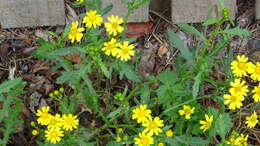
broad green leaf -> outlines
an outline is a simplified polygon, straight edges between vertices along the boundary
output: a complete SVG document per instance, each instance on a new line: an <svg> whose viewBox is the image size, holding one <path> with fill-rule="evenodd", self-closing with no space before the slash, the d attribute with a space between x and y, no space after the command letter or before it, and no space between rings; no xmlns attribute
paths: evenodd
<svg viewBox="0 0 260 146"><path fill-rule="evenodd" d="M101 71L103 72L106 78L110 78L111 75L107 68L104 64L105 63L101 63L100 66Z"/></svg>
<svg viewBox="0 0 260 146"><path fill-rule="evenodd" d="M177 146L175 145L180 146L205 146L209 144L209 141L207 140L205 140L199 137L193 137L185 135L181 135L183 136L176 136L173 138L169 138L171 139L167 138L166 141L166 143L170 145L171 146Z"/></svg>
<svg viewBox="0 0 260 146"><path fill-rule="evenodd" d="M215 24L219 21L218 20L216 17L212 17L210 18L203 23L202 25L206 27L207 26Z"/></svg>
<svg viewBox="0 0 260 146"><path fill-rule="evenodd" d="M241 37L246 37L251 35L252 33L249 31L245 29L241 29L239 27L228 29L227 29L222 32L232 35L237 35Z"/></svg>
<svg viewBox="0 0 260 146"><path fill-rule="evenodd" d="M206 39L205 36L194 27L192 25L184 24L179 24L179 26L181 29L186 31L197 36L203 41L207 40Z"/></svg>
<svg viewBox="0 0 260 146"><path fill-rule="evenodd" d="M167 85L173 85L177 80L177 75L173 72L169 70L167 70L165 71L159 75L158 79L163 83Z"/></svg>
<svg viewBox="0 0 260 146"><path fill-rule="evenodd" d="M113 5L111 3L110 5L103 9L102 8L100 12L99 12L102 16L106 14L113 9Z"/></svg>
<svg viewBox="0 0 260 146"><path fill-rule="evenodd" d="M119 65L120 67L119 72L121 75L121 79L123 75L124 76L128 79L135 82L139 82L141 81L137 73L133 70L132 66L126 63L122 62L120 62Z"/></svg>
<svg viewBox="0 0 260 146"><path fill-rule="evenodd" d="M192 93L193 99L196 99L197 96L199 92L200 87L199 89L201 81L201 77L202 73L200 71L195 78L194 85L193 83L192 89Z"/></svg>
<svg viewBox="0 0 260 146"><path fill-rule="evenodd" d="M122 109L123 108L119 108L113 111L107 115L107 118L111 118L119 114L120 114L120 113Z"/></svg>
<svg viewBox="0 0 260 146"><path fill-rule="evenodd" d="M22 79L20 78L14 78L13 80L9 80L4 82L0 85L0 94L3 93L9 92L10 89L13 88L19 84L21 84Z"/></svg>
<svg viewBox="0 0 260 146"><path fill-rule="evenodd" d="M225 140L225 136L229 130L233 127L233 124L231 119L229 115L230 114L224 113L222 114L220 114L216 119L215 123L215 127L214 127L216 130L217 134L219 134L221 136L222 140Z"/></svg>
<svg viewBox="0 0 260 146"><path fill-rule="evenodd" d="M168 29L167 31L169 40L172 46L180 50L182 57L183 57L187 60L189 64L193 63L194 59L194 56L193 55L187 47L183 40L181 40L181 38L175 33L174 32L172 29Z"/></svg>

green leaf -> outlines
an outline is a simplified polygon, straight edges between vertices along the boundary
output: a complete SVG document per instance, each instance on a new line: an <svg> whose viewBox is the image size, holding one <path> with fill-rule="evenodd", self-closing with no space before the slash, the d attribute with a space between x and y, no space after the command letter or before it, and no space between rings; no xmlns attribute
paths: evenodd
<svg viewBox="0 0 260 146"><path fill-rule="evenodd" d="M100 13L102 16L106 14L113 9L113 5L111 4L105 8L100 10Z"/></svg>
<svg viewBox="0 0 260 146"><path fill-rule="evenodd" d="M215 24L219 21L218 20L216 17L212 17L210 18L203 23L202 25L206 27L207 26Z"/></svg>
<svg viewBox="0 0 260 146"><path fill-rule="evenodd" d="M165 71L159 75L158 80L167 85L173 85L177 80L177 75L173 72L169 70L167 70Z"/></svg>
<svg viewBox="0 0 260 146"><path fill-rule="evenodd" d="M196 98L199 92L199 89L201 81L201 74L203 73L199 72L195 78L195 81L192 87L192 93L193 99L197 99Z"/></svg>
<svg viewBox="0 0 260 146"><path fill-rule="evenodd" d="M181 29L186 31L197 36L203 41L207 40L206 39L203 34L196 29L196 28L191 25L185 24L179 24L179 26Z"/></svg>
<svg viewBox="0 0 260 146"><path fill-rule="evenodd" d="M169 40L170 41L172 46L179 49L181 53L182 57L183 57L187 60L189 64L192 64L194 60L194 56L193 55L189 50L183 40L181 40L181 39L177 34L176 35L172 29L168 29L167 31Z"/></svg>
<svg viewBox="0 0 260 146"><path fill-rule="evenodd" d="M104 64L105 63L100 63L102 64L99 64L101 70L104 74L106 78L110 78L111 75L107 68Z"/></svg>
<svg viewBox="0 0 260 146"><path fill-rule="evenodd" d="M120 113L122 109L123 108L119 108L115 110L107 115L107 118L111 118L119 114L120 114Z"/></svg>
<svg viewBox="0 0 260 146"><path fill-rule="evenodd" d="M3 93L9 92L10 89L13 88L19 84L21 84L22 79L20 78L14 78L13 80L9 80L4 82L0 85L0 94Z"/></svg>
<svg viewBox="0 0 260 146"><path fill-rule="evenodd" d="M166 139L166 143L170 145L171 146L177 146L175 145L180 146L205 146L209 144L209 141L207 140L205 140L199 137L192 137L187 135L184 135L180 136L175 136L175 137L170 139L168 138Z"/></svg>
<svg viewBox="0 0 260 146"><path fill-rule="evenodd" d="M233 127L233 124L231 119L229 115L230 114L224 113L222 114L220 114L217 118L215 122L215 126L214 127L216 130L217 134L219 134L221 136L222 140L225 140L225 136L229 130Z"/></svg>
<svg viewBox="0 0 260 146"><path fill-rule="evenodd" d="M241 29L239 27L228 29L227 29L222 32L232 35L237 35L241 37L246 37L251 35L252 33L249 31L245 29Z"/></svg>
<svg viewBox="0 0 260 146"><path fill-rule="evenodd" d="M120 62L119 65L119 72L122 79L122 76L124 76L128 79L135 82L139 82L141 81L137 73L135 72L130 64L124 62Z"/></svg>

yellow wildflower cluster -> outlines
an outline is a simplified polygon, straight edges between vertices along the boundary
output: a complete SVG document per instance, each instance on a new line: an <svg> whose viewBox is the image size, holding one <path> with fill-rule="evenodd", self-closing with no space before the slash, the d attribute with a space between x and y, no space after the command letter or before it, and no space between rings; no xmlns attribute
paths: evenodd
<svg viewBox="0 0 260 146"><path fill-rule="evenodd" d="M132 58L130 57L133 56L135 54L135 50L132 50L135 48L133 44L129 44L129 42L127 41L122 42L124 43L117 43L117 40L114 38L113 38L109 41L104 43L104 47L102 49L107 56L110 56L111 55L118 58L123 61L127 61Z"/></svg>
<svg viewBox="0 0 260 146"><path fill-rule="evenodd" d="M162 132L161 126L162 127L164 126L163 121L158 117L152 117L151 114L151 110L147 109L147 105L140 105L140 106L136 108L131 112L133 112L132 119L135 120L136 118L137 122L137 123L141 123L145 128L142 132L139 133L139 137L134 138L135 144L137 144L139 146L149 146L155 143L154 142L153 136L156 135L157 135ZM170 133L169 135L171 135Z"/></svg>
<svg viewBox="0 0 260 146"><path fill-rule="evenodd" d="M129 43L128 41L125 41L121 43L117 43L117 41L115 38L111 38L110 41L104 43L104 47L102 49L107 56L111 55L118 58L123 61L127 61L135 54L134 45ZM107 21L104 25L106 30L109 35L116 36L120 33L123 32L124 28L125 27L121 26L123 23L123 19L118 17L119 16L112 15L109 17L107 17L108 23ZM98 14L96 10L90 10L92 11L86 12L86 16L83 19L82 23L84 23L86 28L96 28L102 25L103 21L102 15ZM78 27L79 23L78 21L73 21L72 24L68 37L73 44L75 41L80 42L83 37L83 33L86 29L82 27Z"/></svg>
<svg viewBox="0 0 260 146"><path fill-rule="evenodd" d="M235 134L233 134L226 143L230 146L247 146L248 144L247 145L248 135L245 136L244 134L239 134L241 135L237 134L233 135Z"/></svg>
<svg viewBox="0 0 260 146"><path fill-rule="evenodd" d="M224 103L225 104L229 105L229 109L233 110L241 107L242 106L243 106L242 102L244 101L249 91L248 86L244 80L241 77L248 76L252 79L258 81L260 81L260 63L253 64L253 63L248 61L248 58L243 55L241 56L237 56L236 59L231 64L232 73L233 73L235 77L238 77L234 80L235 81L230 83L231 88L229 89L229 93L224 95L225 100ZM252 96L255 102L259 102L260 100L260 84L257 85L259 86L254 87L253 92L252 90L253 95L254 96Z"/></svg>
<svg viewBox="0 0 260 146"><path fill-rule="evenodd" d="M53 115L49 113L50 108L45 106L37 110L36 116L38 116L37 122L41 125L46 126L47 126L47 130L45 132L45 136L48 141L51 141L49 142L55 144L60 141L61 141L61 139L64 135L64 131L62 130L68 131L72 131L72 130L77 128L79 123L79 121L77 118L77 116L73 116L72 114L67 114L69 115L64 114L63 113L62 118L60 114L57 114ZM32 132L33 135L37 135L35 131Z"/></svg>

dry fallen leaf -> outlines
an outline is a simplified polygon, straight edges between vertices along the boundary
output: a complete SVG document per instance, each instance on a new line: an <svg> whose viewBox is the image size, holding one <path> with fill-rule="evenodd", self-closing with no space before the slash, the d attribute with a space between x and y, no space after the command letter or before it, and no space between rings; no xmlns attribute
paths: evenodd
<svg viewBox="0 0 260 146"><path fill-rule="evenodd" d="M168 44L166 43L162 43L164 44L161 44L160 48L158 50L157 54L160 58L168 52Z"/></svg>
<svg viewBox="0 0 260 146"><path fill-rule="evenodd" d="M77 54L70 54L65 57L65 58L74 63L79 64L83 64L81 58L80 57L80 53L75 53Z"/></svg>
<svg viewBox="0 0 260 146"><path fill-rule="evenodd" d="M126 26L127 28L126 35L128 38L139 37L144 36L142 35L149 34L151 32L153 25L153 23L151 22L140 22L136 23L127 23Z"/></svg>

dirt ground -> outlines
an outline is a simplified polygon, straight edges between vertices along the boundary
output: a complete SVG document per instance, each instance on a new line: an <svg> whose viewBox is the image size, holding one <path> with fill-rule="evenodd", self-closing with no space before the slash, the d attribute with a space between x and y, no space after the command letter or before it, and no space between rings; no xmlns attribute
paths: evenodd
<svg viewBox="0 0 260 146"><path fill-rule="evenodd" d="M32 51L38 48L37 38L52 39L50 35L44 31L49 30L59 33L61 33L64 27L60 26L55 27L42 27L30 28L0 29L0 83L8 79L11 79L15 77L22 77L27 82L26 91L22 98L23 98L25 107L24 108L23 114L20 118L24 120L25 122L22 127L17 128L16 133L11 136L10 145L28 146L35 145L35 141L31 136L29 131L31 131L30 125L30 121L34 119L35 107L49 103L47 98L50 92L59 88L55 83L55 78L60 75L60 71L51 71L51 64L45 64L43 60L37 60L30 55ZM153 26L148 34L139 37L136 43L138 48L144 49L145 54L142 57L141 64L138 66L142 69L140 73L144 78L148 74L155 75L162 71L166 68L171 66L171 61L179 51L169 49L169 44L166 38L166 30L170 27L177 31L178 26L169 21L171 16L160 16L152 12L151 11L150 16ZM238 11L237 13L235 22L243 28L249 29L254 34L249 38L240 39L236 38L230 43L230 47L234 48L234 53L247 53L251 55L253 59L260 60L260 23L254 17L254 0L237 0ZM249 132L251 133L249 138L252 144L260 145L260 129L255 129ZM82 12L82 8L73 8L77 12ZM192 36L190 44L194 41ZM80 119L84 121L88 119ZM199 26L201 24L195 24Z"/></svg>

